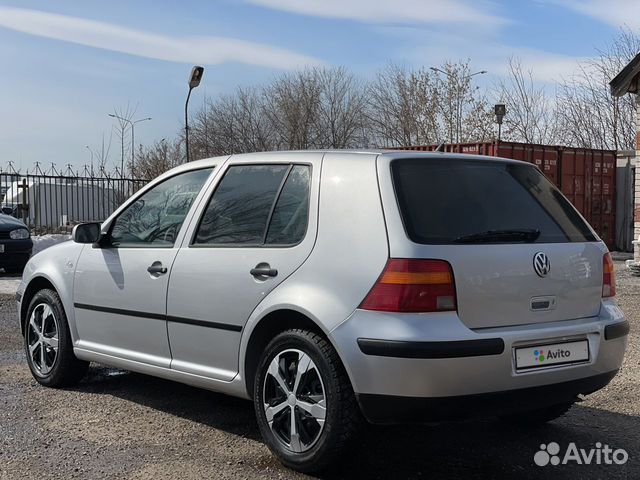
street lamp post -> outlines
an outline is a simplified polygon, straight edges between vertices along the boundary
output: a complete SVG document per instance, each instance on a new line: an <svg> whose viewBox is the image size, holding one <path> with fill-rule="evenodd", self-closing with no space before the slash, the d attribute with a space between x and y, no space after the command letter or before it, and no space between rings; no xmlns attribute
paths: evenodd
<svg viewBox="0 0 640 480"><path fill-rule="evenodd" d="M115 114L108 114L110 117L119 119L120 120L129 123L131 130L131 147L132 151L131 160L131 172L133 173L135 162L135 143L134 128L135 124L140 122L152 120L152 118L148 117L140 119L133 121ZM122 159L121 164L121 177L125 176L124 175L124 159Z"/></svg>
<svg viewBox="0 0 640 480"><path fill-rule="evenodd" d="M459 90L461 83L466 80L470 79L475 76L488 73L485 69L465 76L460 79L456 76L437 67L429 67L432 71L446 75L450 80L455 79L456 89ZM462 100L460 96L459 92L457 92L456 107L456 143L459 143L461 135L462 121L461 117L462 115ZM450 108L451 111L451 105Z"/></svg>
<svg viewBox="0 0 640 480"><path fill-rule="evenodd" d="M189 85L189 89L185 104L185 143L186 161L189 162L190 161L189 138L188 115L188 105L191 93L193 89L199 85L203 75L204 67L200 66L194 66L191 71L188 84Z"/></svg>

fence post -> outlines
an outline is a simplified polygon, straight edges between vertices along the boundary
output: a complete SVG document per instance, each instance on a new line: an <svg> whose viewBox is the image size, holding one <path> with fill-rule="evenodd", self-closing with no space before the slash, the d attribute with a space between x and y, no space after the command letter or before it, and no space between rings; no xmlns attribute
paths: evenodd
<svg viewBox="0 0 640 480"><path fill-rule="evenodd" d="M28 211L29 207L27 202L28 200L28 186L27 179L23 178L21 185L18 185L18 188L22 189L22 214L23 222L27 225L28 217Z"/></svg>

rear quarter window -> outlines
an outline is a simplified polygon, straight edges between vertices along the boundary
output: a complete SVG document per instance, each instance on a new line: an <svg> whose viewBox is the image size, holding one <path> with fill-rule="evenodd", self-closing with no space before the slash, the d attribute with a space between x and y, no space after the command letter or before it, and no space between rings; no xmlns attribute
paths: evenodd
<svg viewBox="0 0 640 480"><path fill-rule="evenodd" d="M413 242L426 244L489 243L520 243L524 242L547 243L582 242L597 240L590 228L570 203L550 181L536 168L530 165L518 163L447 158L439 159L400 159L392 161L391 166L393 183L405 230ZM474 235L489 232L506 232L511 231L537 232L530 238L515 238L510 236L473 240Z"/></svg>

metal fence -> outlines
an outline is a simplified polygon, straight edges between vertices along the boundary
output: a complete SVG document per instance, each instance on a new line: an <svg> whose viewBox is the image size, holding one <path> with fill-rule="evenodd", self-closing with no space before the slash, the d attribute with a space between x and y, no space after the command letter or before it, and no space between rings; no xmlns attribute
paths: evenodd
<svg viewBox="0 0 640 480"><path fill-rule="evenodd" d="M3 213L22 219L30 228L34 235L49 233L68 233L76 223L91 221L102 221L112 213L120 204L148 182L148 180L106 176L98 177L86 177L70 175L59 175L4 173L0 172L0 190L1 206Z"/></svg>

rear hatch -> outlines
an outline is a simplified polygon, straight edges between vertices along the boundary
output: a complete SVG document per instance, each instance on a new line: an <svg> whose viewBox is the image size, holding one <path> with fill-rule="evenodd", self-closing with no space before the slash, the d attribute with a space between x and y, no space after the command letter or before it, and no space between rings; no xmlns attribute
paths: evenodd
<svg viewBox="0 0 640 480"><path fill-rule="evenodd" d="M414 258L433 258L446 260L451 264L455 280L458 316L469 328L480 328L526 324L589 317L599 314L602 287L603 255L607 250L576 210L552 183L534 166L520 162L437 156L433 157L396 159L391 162L392 181L402 221L410 246L402 249Z"/></svg>

